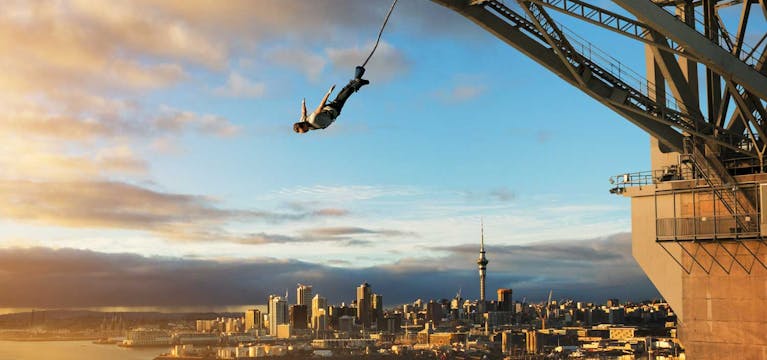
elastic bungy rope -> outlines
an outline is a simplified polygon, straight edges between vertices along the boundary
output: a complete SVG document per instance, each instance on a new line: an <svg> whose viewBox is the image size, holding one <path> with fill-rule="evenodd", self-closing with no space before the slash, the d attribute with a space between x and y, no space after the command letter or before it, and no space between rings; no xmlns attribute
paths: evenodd
<svg viewBox="0 0 767 360"><path fill-rule="evenodd" d="M376 42L371 52L361 66L362 67L364 68L373 55L376 50L381 38L383 31L386 26L390 16L398 0L394 0L389 10L379 31Z"/></svg>

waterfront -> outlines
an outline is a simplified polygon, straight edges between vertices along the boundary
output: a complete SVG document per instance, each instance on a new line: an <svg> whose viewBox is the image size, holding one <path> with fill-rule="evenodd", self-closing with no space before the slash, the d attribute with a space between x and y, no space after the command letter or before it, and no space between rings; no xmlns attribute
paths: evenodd
<svg viewBox="0 0 767 360"><path fill-rule="evenodd" d="M36 341L30 342L0 341L0 360L151 360L166 350L159 348L148 348L134 349L124 348L112 345L99 345L93 344L89 341Z"/></svg>
<svg viewBox="0 0 767 360"><path fill-rule="evenodd" d="M195 306L105 306L83 307L52 307L48 308L40 307L14 307L0 308L0 315L26 312L53 311L88 311L109 313L130 312L146 312L171 313L244 313L246 309L255 308L262 310L266 310L266 305L246 305L215 305L207 306L203 305Z"/></svg>

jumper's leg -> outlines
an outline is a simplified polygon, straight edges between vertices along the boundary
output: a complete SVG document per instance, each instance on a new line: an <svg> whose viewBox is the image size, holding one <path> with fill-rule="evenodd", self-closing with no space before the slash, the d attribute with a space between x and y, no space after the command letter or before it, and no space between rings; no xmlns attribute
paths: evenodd
<svg viewBox="0 0 767 360"><path fill-rule="evenodd" d="M341 90L333 101L326 105L334 108L340 115L341 110L344 105L346 101L351 95L353 93L359 90L363 86L369 83L369 81L362 79L353 79Z"/></svg>

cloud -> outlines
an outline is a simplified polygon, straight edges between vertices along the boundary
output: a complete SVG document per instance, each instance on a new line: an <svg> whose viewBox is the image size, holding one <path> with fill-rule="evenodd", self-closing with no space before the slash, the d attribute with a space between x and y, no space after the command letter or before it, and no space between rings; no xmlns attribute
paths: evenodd
<svg viewBox="0 0 767 360"><path fill-rule="evenodd" d="M337 201L342 203L354 201L368 200L387 197L401 197L414 196L420 194L420 190L413 187L402 186L370 185L349 185L345 186L325 185L317 185L313 186L303 186L280 189L275 195L282 197L284 196L296 198L300 198L304 201L320 201L324 202Z"/></svg>
<svg viewBox="0 0 767 360"><path fill-rule="evenodd" d="M156 18L129 3L117 4L106 9L101 4L78 1L62 3L44 1L33 3L12 1L4 5L4 11L0 18L0 48L15 55L11 58L5 58L4 67L7 73L0 82L0 88L12 88L16 90L36 90L43 84L52 89L65 88L73 86L106 89L141 89L163 87L182 79L185 75L181 66L168 60L193 57L203 58L201 51L211 48L192 30L179 23ZM151 63L138 61L132 55L148 55L157 60ZM222 54L217 56L219 61L224 58Z"/></svg>
<svg viewBox="0 0 767 360"><path fill-rule="evenodd" d="M327 64L326 58L320 55L311 53L303 49L293 48L280 48L270 52L267 56L268 60L275 65L294 69L303 73L308 78L313 81L317 80Z"/></svg>
<svg viewBox="0 0 767 360"><path fill-rule="evenodd" d="M22 154L15 157L0 155L0 179L110 179L116 177L146 177L148 167L137 145L168 135L176 135L189 130L219 136L232 136L239 128L221 116L176 110L142 101L154 92L186 81L197 68L218 71L226 65L228 52L226 44L180 18L171 18L137 3L104 4L81 0L62 2L44 0L35 2L11 1L3 4L3 11L0 15L0 51L7 54L3 61L4 76L0 77L0 109L0 142L7 154ZM163 126L169 116L190 119L184 125L173 129Z"/></svg>
<svg viewBox="0 0 767 360"><path fill-rule="evenodd" d="M159 192L120 182L91 182L83 181L57 182L7 181L0 181L0 213L6 218L60 226L77 227L114 228L147 230L156 229L162 225L183 222L216 222L242 213L216 208L210 204L210 200L203 197Z"/></svg>
<svg viewBox="0 0 767 360"><path fill-rule="evenodd" d="M169 229L165 229L162 235L171 240L201 242L209 242L228 243L246 245L300 244L321 243L335 244L345 246L363 246L372 243L368 240L357 239L345 236L326 234L317 234L305 231L296 236L277 234L273 234L261 232L255 233L234 233L215 228L201 228L193 226L188 226L184 227L173 227Z"/></svg>
<svg viewBox="0 0 767 360"><path fill-rule="evenodd" d="M214 89L214 93L221 96L245 98L255 98L262 97L265 93L265 84L261 82L253 82L236 72L231 72L226 83L222 86Z"/></svg>
<svg viewBox="0 0 767 360"><path fill-rule="evenodd" d="M485 86L483 77L475 74L457 74L453 76L452 84L445 86L448 89L442 89L437 91L436 94L438 98L447 103L457 103L464 102L475 99L487 91L487 87Z"/></svg>
<svg viewBox="0 0 767 360"><path fill-rule="evenodd" d="M564 240L533 243L521 245L499 245L485 244L490 262L489 268L506 273L525 274L539 282L536 286L550 282L554 286L569 288L580 286L587 288L597 288L605 286L618 287L646 278L631 256L631 233L621 233L610 236L583 240ZM478 251L477 244L464 244L455 246L435 246L430 249L445 252L447 264L460 264L474 259ZM534 284L523 284L528 287Z"/></svg>
<svg viewBox="0 0 767 360"><path fill-rule="evenodd" d="M245 47L250 44L268 42L276 38L298 42L305 47L320 43L348 43L359 38L373 39L391 3L386 0L374 0L362 2L354 0L307 1L291 3L289 7L279 0L264 0L256 2L245 0L233 0L218 5L204 0L192 0L181 3L140 0L137 7L152 9L158 17L176 19L185 24L195 24L195 30L232 44L227 48L232 49ZM430 2L400 2L394 11L384 35L401 32L415 36L423 36L431 39L437 36L466 39L489 38L483 31L469 21L449 10Z"/></svg>
<svg viewBox="0 0 767 360"><path fill-rule="evenodd" d="M222 226L232 223L250 222L255 220L272 223L338 215L333 212L311 211L282 213L252 210L220 208L212 199L201 196L164 192L122 182L110 181L74 181L40 182L20 180L0 180L0 216L5 219L47 226L144 231L156 234L170 240L181 241L228 242L244 244L258 244L319 241L331 241L327 236L323 239L299 238L282 235L259 233L230 233L222 230Z"/></svg>
<svg viewBox="0 0 767 360"><path fill-rule="evenodd" d="M505 187L498 187L500 188L495 188L488 191L480 192L482 191L467 191L463 192L467 199L471 201L488 201L488 200L496 202L510 202L516 199L517 197L516 193L509 189Z"/></svg>
<svg viewBox="0 0 767 360"><path fill-rule="evenodd" d="M200 133L206 134L210 134L221 137L230 137L236 135L242 131L240 127L232 123L224 117L210 114L199 114L192 112L179 110L168 107L162 107L160 115L152 120L152 125L156 130L158 134L171 133L180 133L188 129L194 130Z"/></svg>
<svg viewBox="0 0 767 360"><path fill-rule="evenodd" d="M45 142L23 139L12 139L8 138L0 146L0 179L20 179L37 180L41 179L56 180L74 180L112 175L143 176L148 172L148 164L136 155L130 148L121 146L96 149L91 153L70 153L58 151Z"/></svg>
<svg viewBox="0 0 767 360"><path fill-rule="evenodd" d="M498 188L498 189L491 190L490 195L495 198L499 201L507 202L508 201L514 200L516 198L516 194L508 189L506 188Z"/></svg>
<svg viewBox="0 0 767 360"><path fill-rule="evenodd" d="M349 211L345 209L333 208L325 208L314 211L314 214L324 216L334 216L338 217L345 216L349 214Z"/></svg>
<svg viewBox="0 0 767 360"><path fill-rule="evenodd" d="M223 117L210 114L201 114L176 109L162 105L154 116L144 116L144 110L116 100L101 99L100 105L95 104L96 98L90 97L89 101L94 102L87 112L73 113L62 115L53 114L41 108L28 108L22 111L9 110L0 116L0 137L25 136L54 139L76 144L101 139L116 139L125 137L148 138L180 133L190 130L222 136L234 135L239 131L238 127ZM117 111L108 113L105 108L114 106Z"/></svg>
<svg viewBox="0 0 767 360"><path fill-rule="evenodd" d="M320 242L337 244L345 246L363 246L368 245L373 241L363 237L387 237L418 236L414 233L387 229L374 230L358 227L337 227L313 228L299 231L297 236L293 236L260 232L256 233L233 233L214 228L200 229L193 227L173 228L163 234L168 238L187 241L224 242L247 245L289 244L296 243L316 243ZM302 213L291 215L268 214L269 218L289 217L292 221L317 214L316 213Z"/></svg>
<svg viewBox="0 0 767 360"><path fill-rule="evenodd" d="M304 205L282 212L225 208L209 197L167 192L118 181L97 181L77 179L64 179L56 181L0 180L0 218L18 224L30 224L36 226L52 226L83 230L92 229L111 231L129 231L146 233L176 244L207 244L262 245L323 243L347 247L369 246L375 237L387 237L418 236L413 233L387 229L374 230L357 227L334 227L300 230L295 233L272 233L259 230L267 226L272 226L288 222L317 221L326 218L341 218L348 214L348 210L337 208L328 208Z"/></svg>
<svg viewBox="0 0 767 360"><path fill-rule="evenodd" d="M614 238L604 239L543 242L523 245L505 245L487 246L488 252L515 260L529 262L538 261L544 259L553 259L557 262L605 262L624 261L630 258L630 236L622 235ZM462 255L475 256L477 252L477 244L466 244L457 246L443 247L434 247L435 250L447 251L456 255Z"/></svg>
<svg viewBox="0 0 767 360"><path fill-rule="evenodd" d="M486 88L485 86L477 85L457 85L450 90L447 95L446 99L452 102L461 102L470 100L478 97L485 92Z"/></svg>
<svg viewBox="0 0 767 360"><path fill-rule="evenodd" d="M375 230L358 227L326 227L322 228L315 228L306 230L302 232L305 236L322 238L327 237L333 237L353 235L375 235L387 237L411 236L415 236L415 233L408 232L404 232L396 230L383 229Z"/></svg>
<svg viewBox="0 0 767 360"><path fill-rule="evenodd" d="M355 287L364 281L370 283L376 293L382 294L387 305L408 302L416 298L435 299L452 296L460 287L468 297L476 297L478 283L474 257L443 267L448 259L431 259L413 260L411 266L404 262L383 266L363 268L348 268L344 259L328 260L337 267L298 261L267 258L252 258L234 261L222 260L199 260L157 257L146 257L130 254L108 254L84 250L39 248L0 249L0 305L4 307L57 307L129 305L224 305L264 303L269 293L282 293L286 287L310 281L316 292L325 296L333 303L353 300ZM596 267L585 262L581 265L585 269L573 275L560 270L558 274L540 272L548 268L548 263L525 264L512 271L505 270L500 263L514 261L493 257L492 248L489 252L488 288L513 287L516 300L524 296L530 300L543 299L551 288L557 297L571 297L586 301L601 301L613 297L635 300L657 297L657 292L632 260L620 264L627 269L609 276L595 277L589 275ZM546 259L556 261L555 254Z"/></svg>
<svg viewBox="0 0 767 360"><path fill-rule="evenodd" d="M282 244L288 243L309 242L307 240L289 236L276 234L258 233L253 234L239 235L221 235L215 236L222 240L230 242L248 245ZM213 237L208 236L203 239L208 240Z"/></svg>
<svg viewBox="0 0 767 360"><path fill-rule="evenodd" d="M553 136L553 132L545 130L539 130L536 134L536 139L540 144L546 143L551 140Z"/></svg>

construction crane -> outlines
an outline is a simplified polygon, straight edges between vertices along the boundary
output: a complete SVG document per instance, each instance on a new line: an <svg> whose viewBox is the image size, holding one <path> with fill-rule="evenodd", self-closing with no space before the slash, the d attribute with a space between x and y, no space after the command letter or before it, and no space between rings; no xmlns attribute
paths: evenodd
<svg viewBox="0 0 767 360"><path fill-rule="evenodd" d="M548 319L550 311L550 307L553 290L550 290L547 301L544 306L540 304L536 304L532 305L538 316L541 320L541 329L544 330L546 329L546 322ZM544 314L544 309L545 311L545 317Z"/></svg>
<svg viewBox="0 0 767 360"><path fill-rule="evenodd" d="M551 302L553 291L554 290L550 290L547 301L546 306L546 317L548 321L550 317L551 307Z"/></svg>

